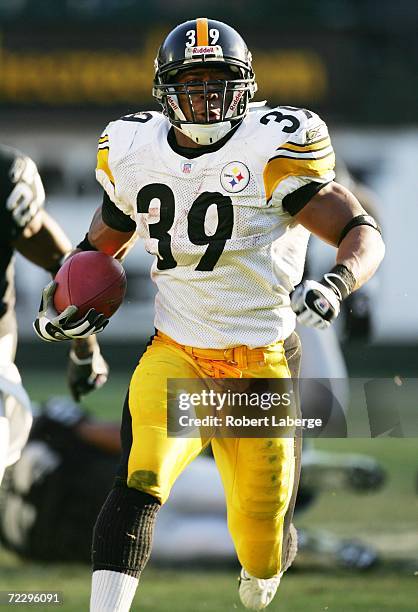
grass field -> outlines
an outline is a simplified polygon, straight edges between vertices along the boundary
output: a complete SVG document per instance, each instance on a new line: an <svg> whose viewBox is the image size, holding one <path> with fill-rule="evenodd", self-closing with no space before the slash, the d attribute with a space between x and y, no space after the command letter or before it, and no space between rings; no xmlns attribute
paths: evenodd
<svg viewBox="0 0 418 612"><path fill-rule="evenodd" d="M418 608L418 496L415 491L415 482L418 466L417 439L346 440L322 440L317 443L318 448L335 452L360 452L376 457L388 472L388 483L382 490L374 494L358 495L339 490L325 491L314 505L303 514L297 516L297 526L324 529L344 537L358 537L376 547L381 555L382 561L378 568L362 573L338 569L329 564L322 565L314 559L301 555L294 567L284 579L275 601L268 609L279 612L355 612L415 612ZM238 600L236 581L237 571L233 568L204 570L197 568L179 569L150 566L146 571L135 601L134 610L161 612L213 612L242 609ZM58 565L48 566L20 561L15 555L0 550L0 590L58 590L63 592L64 604L58 609L68 612L80 612L88 609L89 583L89 567L76 565ZM128 374L114 374L106 389L97 392L86 400L86 406L97 415L105 419L118 419L128 380ZM25 376L25 384L34 399L41 400L54 393L65 393L65 382L62 372L51 377L46 388L40 373L33 372ZM32 609L49 609L36 606Z"/></svg>

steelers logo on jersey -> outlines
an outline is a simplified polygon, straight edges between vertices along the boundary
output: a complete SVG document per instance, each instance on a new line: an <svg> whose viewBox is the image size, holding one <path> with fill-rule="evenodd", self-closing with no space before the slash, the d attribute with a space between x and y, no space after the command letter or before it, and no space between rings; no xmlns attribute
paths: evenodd
<svg viewBox="0 0 418 612"><path fill-rule="evenodd" d="M250 178L250 174L249 170L245 164L239 161L235 161L227 164L221 171L220 181L223 188L230 193L237 193L243 191L248 185Z"/></svg>

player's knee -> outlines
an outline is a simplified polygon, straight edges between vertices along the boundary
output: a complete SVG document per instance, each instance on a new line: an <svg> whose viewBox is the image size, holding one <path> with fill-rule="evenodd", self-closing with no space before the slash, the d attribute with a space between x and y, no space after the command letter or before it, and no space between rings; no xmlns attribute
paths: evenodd
<svg viewBox="0 0 418 612"><path fill-rule="evenodd" d="M240 550L237 546L237 553L241 564L251 575L261 579L269 579L276 575L282 571L282 565L280 551L280 546L278 541L273 539L262 542L250 538L241 545Z"/></svg>
<svg viewBox="0 0 418 612"><path fill-rule="evenodd" d="M155 498L161 505L165 502L169 494L169 489L166 483L161 479L157 473L151 470L136 470L129 475L127 482L128 487L139 492L142 492Z"/></svg>
<svg viewBox="0 0 418 612"><path fill-rule="evenodd" d="M150 555L155 522L160 503L154 496L122 484L113 488L109 494L95 524L93 535L92 559L94 570L104 569L117 571L138 577L145 566Z"/></svg>
<svg viewBox="0 0 418 612"><path fill-rule="evenodd" d="M137 470L130 474L127 483L128 487L152 495L151 491L156 487L159 486L158 476L157 473L151 470Z"/></svg>

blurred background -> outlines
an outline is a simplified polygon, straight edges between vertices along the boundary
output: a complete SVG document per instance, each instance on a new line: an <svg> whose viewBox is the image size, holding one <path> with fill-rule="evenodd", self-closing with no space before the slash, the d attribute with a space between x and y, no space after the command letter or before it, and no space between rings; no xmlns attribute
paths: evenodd
<svg viewBox="0 0 418 612"><path fill-rule="evenodd" d="M416 230L418 223L418 5L416 0L303 0L213 1L167 0L0 0L0 142L22 149L36 161L46 189L48 211L61 222L75 244L85 235L92 213L102 199L94 174L97 138L109 121L131 112L157 108L151 96L154 56L163 37L178 23L201 15L225 21L240 31L252 51L259 90L257 99L276 104L306 107L318 113L327 122L338 159L338 179L353 190L382 226L388 253L375 279L348 305L336 328L342 353L334 345L331 361L340 365L329 376L376 377L399 380L416 375L418 365L417 284L414 279ZM387 478L353 488L342 472L333 478L319 470L312 472L311 489L320 491L298 516L298 527L328 532L300 559L270 609L295 612L299 610L374 611L415 610L418 564L418 506L415 483L418 458L416 438L378 440L321 440L314 447L329 456L306 458L306 463L338 464L341 457L355 454L372 458ZM131 371L153 329L153 286L149 279L150 256L138 244L126 260L129 294L100 341L113 371L107 388L86 399L86 407L98 417L118 421ZM235 572L231 552L220 527L218 556L209 578L201 569L173 570L178 562L175 555L145 575L143 590L138 596L142 610L212 611L239 607L232 585ZM16 268L17 306L20 339L17 362L25 385L34 400L43 401L51 394L65 394L66 347L37 342L30 328L47 275L18 257ZM0 589L59 588L68 594L63 610L87 609L88 567L23 563L16 555L0 550ZM366 575L361 567L338 562L332 538L358 539L379 558ZM310 274L317 277L330 266L334 252L312 240L309 255ZM356 465L368 469L362 458Z"/></svg>

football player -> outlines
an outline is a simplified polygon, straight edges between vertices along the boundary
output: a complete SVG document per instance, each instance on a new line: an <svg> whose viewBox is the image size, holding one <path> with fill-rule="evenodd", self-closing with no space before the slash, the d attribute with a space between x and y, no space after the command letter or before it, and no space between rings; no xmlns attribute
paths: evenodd
<svg viewBox="0 0 418 612"><path fill-rule="evenodd" d="M21 449L26 441L31 424L30 403L22 387L19 373L14 363L17 335L17 330L14 306L15 302L13 257L15 250L35 264L54 274L59 268L64 257L71 249L71 244L57 223L43 209L45 195L43 185L35 163L28 157L15 149L0 145L0 235L1 239L0 256L0 377L9 383L10 392L4 394L0 403L0 479L5 466L17 461ZM102 358L95 336L75 341L70 353L68 374L70 387L75 398L104 383L107 376L107 365Z"/></svg>
<svg viewBox="0 0 418 612"><path fill-rule="evenodd" d="M162 43L156 59L153 93L164 112L140 112L110 123L99 138L97 178L104 189L103 201L78 249L118 254L137 232L155 258L151 273L158 290L155 305L156 334L132 376L122 420L123 455L119 476L98 517L94 530L91 611L129 611L141 573L149 558L156 514L179 474L200 452L205 443L199 438L167 437L167 378L196 379L208 377L285 378L298 375L300 347L294 331L296 317L303 324L325 329L339 313L341 301L373 275L383 257L384 247L377 225L350 192L333 181L334 153L325 123L312 111L286 106L248 111L257 89L249 51L241 36L230 25L200 17L177 26ZM300 440L289 438L213 438L211 447L225 487L229 529L242 567L239 592L243 605L252 610L264 609L273 598L283 574L296 555L296 533L291 523L299 477ZM50 290L44 290L43 304L34 327L40 338L61 340L72 333L95 333L104 327L98 313L91 313L90 320L55 320ZM309 232L338 247L335 266L319 280L301 281Z"/></svg>

